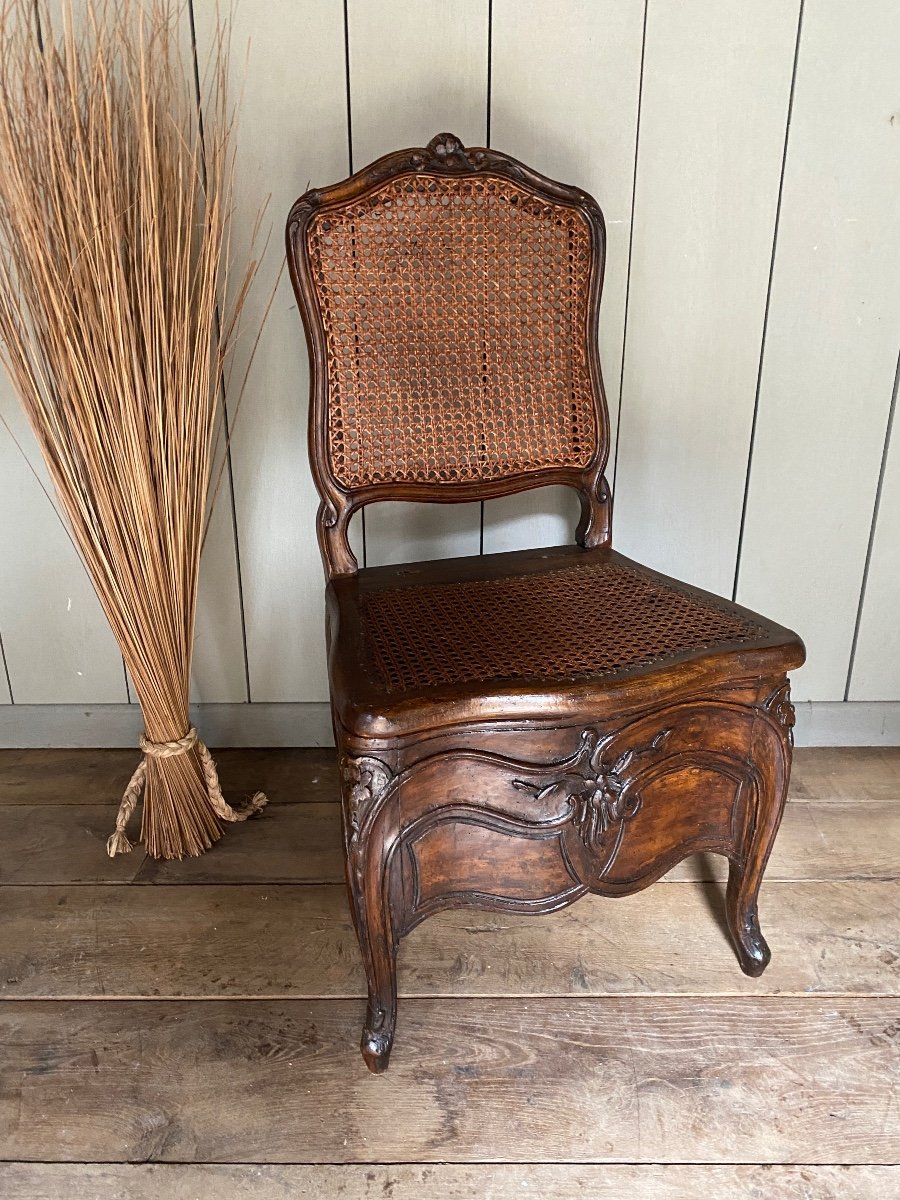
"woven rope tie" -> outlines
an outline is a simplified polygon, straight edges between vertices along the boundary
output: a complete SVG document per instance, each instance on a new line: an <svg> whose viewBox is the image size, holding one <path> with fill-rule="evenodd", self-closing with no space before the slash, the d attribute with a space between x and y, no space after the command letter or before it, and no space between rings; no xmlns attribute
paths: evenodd
<svg viewBox="0 0 900 1200"><path fill-rule="evenodd" d="M222 792L214 760L205 744L199 740L196 728L192 726L184 736L176 740L156 743L149 741L143 734L139 739L139 746L144 755L125 789L116 819L115 830L107 841L107 850L110 857L129 852L133 847L126 835L125 830L143 790L146 777L147 758L171 758L188 752L196 747L211 807L221 820L229 822L243 822L260 811L267 803L267 796L261 792L255 793L245 808L237 810L226 801Z"/></svg>

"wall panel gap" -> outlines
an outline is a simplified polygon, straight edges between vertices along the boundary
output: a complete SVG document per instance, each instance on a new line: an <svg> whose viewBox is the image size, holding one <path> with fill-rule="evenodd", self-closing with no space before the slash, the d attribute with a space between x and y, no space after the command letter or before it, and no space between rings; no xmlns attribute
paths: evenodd
<svg viewBox="0 0 900 1200"><path fill-rule="evenodd" d="M244 698L249 703L251 699L247 636L234 482L232 465L231 428L229 416L226 384L223 371L219 384L219 400L221 408L221 418L225 439L225 461L222 468L227 478L227 494L230 507L230 526L234 557L238 609L243 666ZM190 45L200 141L204 146L204 120L201 85L198 58L194 0L188 0L187 8L190 33ZM221 317L220 306L217 300L214 315L214 329L216 345L221 343ZM217 491L215 456L213 452L211 462L213 493ZM204 188L206 184L206 170L205 159L201 157L201 165ZM212 515L211 510L206 516L207 524L211 523Z"/></svg>
<svg viewBox="0 0 900 1200"><path fill-rule="evenodd" d="M634 224L635 202L637 183L641 112L643 93L644 68L649 0L645 0L643 18L635 133L628 248L627 257L621 356L619 378L619 389L616 422L616 442L613 458L612 477L610 483L614 503L615 497L615 487L621 426L622 406L629 295L630 290Z"/></svg>
<svg viewBox="0 0 900 1200"><path fill-rule="evenodd" d="M859 600L849 660L847 677L843 700L848 702L856 654L875 539L887 464L891 443L900 377L900 355L899 353L895 374L877 486L861 584Z"/></svg>
<svg viewBox="0 0 900 1200"><path fill-rule="evenodd" d="M772 289L782 205L783 191L800 48L805 0L800 0L796 38L786 119L783 149L768 279L752 418L750 432L744 490L736 552L732 596L734 602L737 597L741 557L748 502L754 444L758 418L760 394L765 354L766 336L768 328Z"/></svg>
<svg viewBox="0 0 900 1200"><path fill-rule="evenodd" d="M897 330L900 323L900 255L894 198L899 186L896 59L900 49L900 24L895 0L873 0L865 5L865 20L841 6L806 4L804 10L758 407L736 595L738 602L798 631L807 646L807 662L791 680L796 699L844 702L897 361ZM891 536L881 543L893 513L889 456L854 664L851 695L856 696L867 674L865 699L888 699L894 655L886 649L895 631L896 582L890 578Z"/></svg>
<svg viewBox="0 0 900 1200"><path fill-rule="evenodd" d="M9 702L14 705L15 701L13 693L10 675L3 643L2 634L0 634L0 662L2 662L3 673L6 680L7 688L9 696Z"/></svg>

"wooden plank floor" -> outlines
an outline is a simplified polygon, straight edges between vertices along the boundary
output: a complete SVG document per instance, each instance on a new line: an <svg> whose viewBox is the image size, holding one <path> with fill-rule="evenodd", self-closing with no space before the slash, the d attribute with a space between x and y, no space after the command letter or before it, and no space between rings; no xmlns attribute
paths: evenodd
<svg viewBox="0 0 900 1200"><path fill-rule="evenodd" d="M585 899L567 911L536 919L467 912L433 917L401 948L401 1012L391 1070L378 1079L367 1074L357 1050L364 984L342 885L336 771L329 751L228 751L218 756L222 778L235 795L264 787L272 799L268 815L230 832L209 855L185 863L160 864L136 852L111 862L103 852L118 796L135 763L130 751L0 751L0 1196L14 1200L301 1198L588 1198L900 1198L900 750L798 750L787 815L761 898L761 918L775 957L762 980L742 977L723 932L722 868L712 855L687 861L657 886L626 900Z"/></svg>

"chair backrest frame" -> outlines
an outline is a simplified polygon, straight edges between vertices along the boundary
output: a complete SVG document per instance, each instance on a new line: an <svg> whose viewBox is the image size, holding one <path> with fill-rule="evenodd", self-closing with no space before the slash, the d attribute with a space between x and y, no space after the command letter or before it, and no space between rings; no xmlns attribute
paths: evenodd
<svg viewBox="0 0 900 1200"><path fill-rule="evenodd" d="M599 360L598 339L599 310L605 262L605 224L598 204L581 189L555 182L503 153L485 148L466 148L452 133L435 136L427 147L402 150L385 156L340 183L305 193L292 206L286 229L288 263L307 338L310 363L309 444L312 473L321 501L317 517L317 535L327 578L355 573L358 566L347 537L351 515L368 503L386 500L451 502L483 500L551 484L572 486L581 496L581 518L576 531L576 543L586 548L609 544L611 533L611 494L603 474L609 451L609 420ZM447 177L495 176L552 205L577 210L584 218L590 237L590 258L583 335L595 432L586 466L545 465L489 479L448 481L391 481L349 486L337 479L329 451L329 386L326 330L309 243L311 224L325 215L371 196L390 181L409 175Z"/></svg>

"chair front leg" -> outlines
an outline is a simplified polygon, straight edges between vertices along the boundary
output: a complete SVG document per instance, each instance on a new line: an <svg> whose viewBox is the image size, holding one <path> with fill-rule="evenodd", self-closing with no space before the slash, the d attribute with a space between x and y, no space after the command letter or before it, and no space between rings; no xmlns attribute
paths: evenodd
<svg viewBox="0 0 900 1200"><path fill-rule="evenodd" d="M343 793L347 883L350 903L367 979L368 1003L361 1041L361 1053L372 1073L380 1073L387 1069L396 1026L397 998L396 962L398 941L391 907L398 885L391 850L397 836L397 804L389 795L392 777L388 768L378 759L347 756L343 760Z"/></svg>
<svg viewBox="0 0 900 1200"><path fill-rule="evenodd" d="M750 827L746 830L741 856L730 861L726 900L727 922L742 972L754 978L761 975L770 962L771 952L760 928L758 914L758 896L765 869L781 820L787 793L791 758L793 710L785 697L779 707L769 711L771 715L758 719L754 727L752 758L758 770L757 801Z"/></svg>

